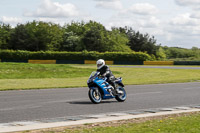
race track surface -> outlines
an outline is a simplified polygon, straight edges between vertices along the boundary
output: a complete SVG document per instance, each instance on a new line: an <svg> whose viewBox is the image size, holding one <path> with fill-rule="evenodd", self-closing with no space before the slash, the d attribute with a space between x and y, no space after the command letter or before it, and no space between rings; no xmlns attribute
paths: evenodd
<svg viewBox="0 0 200 133"><path fill-rule="evenodd" d="M97 105L91 103L88 97L88 88L75 88L55 89L37 90L15 91L0 91L0 123L4 123L18 121L29 121L47 119L54 119L61 117L83 115L99 114L101 113L116 112L134 110L145 109L162 108L166 108L179 106L185 106L200 105L200 82L195 82L193 83L178 83L168 84L146 85L132 85L126 86L126 89L128 96L127 100L123 103L118 103L115 99L103 101L102 103Z"/></svg>

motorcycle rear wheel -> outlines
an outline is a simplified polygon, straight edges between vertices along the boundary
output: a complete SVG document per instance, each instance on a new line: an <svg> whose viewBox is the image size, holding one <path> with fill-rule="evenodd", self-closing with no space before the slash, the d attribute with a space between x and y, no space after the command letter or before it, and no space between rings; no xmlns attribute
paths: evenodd
<svg viewBox="0 0 200 133"><path fill-rule="evenodd" d="M116 95L115 99L119 102L124 102L126 100L127 96L125 89L121 86L118 86L118 89L121 91L123 91L123 94Z"/></svg>
<svg viewBox="0 0 200 133"><path fill-rule="evenodd" d="M100 103L102 99L100 91L99 92L98 88L94 89L90 89L88 93L90 99L92 103L99 104Z"/></svg>

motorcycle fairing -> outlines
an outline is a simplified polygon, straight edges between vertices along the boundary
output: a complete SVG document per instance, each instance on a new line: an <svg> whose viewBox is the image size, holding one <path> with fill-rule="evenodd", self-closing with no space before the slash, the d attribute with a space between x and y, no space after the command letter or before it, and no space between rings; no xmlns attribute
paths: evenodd
<svg viewBox="0 0 200 133"><path fill-rule="evenodd" d="M101 80L96 79L92 82L97 83L95 84L103 90L102 100L103 99L108 99L113 98L116 96L112 96L110 93L109 91L108 93L108 89L111 89L111 87L106 81L101 79Z"/></svg>

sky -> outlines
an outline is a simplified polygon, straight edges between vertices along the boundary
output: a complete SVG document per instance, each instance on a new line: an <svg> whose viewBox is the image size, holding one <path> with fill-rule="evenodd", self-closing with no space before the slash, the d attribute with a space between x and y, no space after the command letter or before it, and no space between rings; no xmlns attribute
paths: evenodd
<svg viewBox="0 0 200 133"><path fill-rule="evenodd" d="M196 47L200 48L200 0L0 0L0 21L4 23L12 25L14 27L19 23L23 23L30 22L34 20L39 21L51 22L56 23L62 25L69 23L73 21L83 21L87 22L91 20L98 22L104 25L108 30L112 27L121 27L128 26L133 28L133 30L138 31L143 34L147 33L151 36L154 36L157 41L157 44L161 44L162 46L175 47L189 48Z"/></svg>

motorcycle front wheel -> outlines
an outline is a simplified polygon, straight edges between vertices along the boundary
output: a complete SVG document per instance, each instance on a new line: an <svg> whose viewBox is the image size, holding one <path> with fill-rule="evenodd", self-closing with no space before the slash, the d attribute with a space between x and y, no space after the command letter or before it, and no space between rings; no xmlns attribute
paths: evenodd
<svg viewBox="0 0 200 133"><path fill-rule="evenodd" d="M90 99L92 103L99 104L100 103L102 99L100 91L99 92L98 88L94 88L96 89L89 89L89 90L88 94Z"/></svg>
<svg viewBox="0 0 200 133"><path fill-rule="evenodd" d="M118 86L118 89L123 92L122 94L118 94L115 98L118 102L124 102L126 100L127 96L125 89L121 86Z"/></svg>

